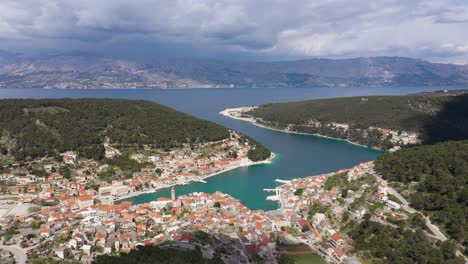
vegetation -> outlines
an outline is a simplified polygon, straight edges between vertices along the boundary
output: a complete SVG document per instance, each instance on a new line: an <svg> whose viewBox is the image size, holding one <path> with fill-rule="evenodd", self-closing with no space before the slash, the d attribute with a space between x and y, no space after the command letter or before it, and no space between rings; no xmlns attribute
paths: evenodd
<svg viewBox="0 0 468 264"><path fill-rule="evenodd" d="M456 247L452 242L448 241L435 243L428 238L422 230L418 229L415 232L411 230L401 228L397 228L366 220L349 233L355 243L355 247L358 252L373 263L460 263L465 263L462 257L456 257L455 252Z"/></svg>
<svg viewBox="0 0 468 264"><path fill-rule="evenodd" d="M343 172L343 173L336 174L328 177L324 185L325 190L330 190L334 187L338 187L337 188L342 191L342 197L346 197L347 195L347 191L350 190L357 192L361 186L365 184L371 185L375 183L375 179L373 176L369 175L363 177L353 181L348 181L347 176L347 172Z"/></svg>
<svg viewBox="0 0 468 264"><path fill-rule="evenodd" d="M297 196L301 196L303 194L304 190L303 188L299 188L295 190L294 195Z"/></svg>
<svg viewBox="0 0 468 264"><path fill-rule="evenodd" d="M466 220L468 216L468 201L467 203L468 191L467 187L468 181L468 141L453 141L427 146L423 146L401 150L396 152L379 157L376 161L376 170L386 179L393 182L403 183L410 192L409 199L412 205L415 209L422 210L429 215L432 221L444 228L449 236L459 241L464 241L465 247L468 243L468 228Z"/></svg>
<svg viewBox="0 0 468 264"><path fill-rule="evenodd" d="M346 172L342 173L334 175L327 177L327 179L324 185L324 187L326 190L330 190L334 187L343 187L347 185L348 183L347 176L346 178L347 174ZM344 188L338 188L341 189L346 189Z"/></svg>
<svg viewBox="0 0 468 264"><path fill-rule="evenodd" d="M133 159L131 159L126 155L120 155L111 159L107 159L105 163L117 167L124 172L131 173L140 171L144 166L144 165Z"/></svg>
<svg viewBox="0 0 468 264"><path fill-rule="evenodd" d="M317 213L325 213L330 209L330 205L327 205L319 203L314 203L313 205L309 206L308 213L308 220L311 220L313 216Z"/></svg>
<svg viewBox="0 0 468 264"><path fill-rule="evenodd" d="M248 136L244 135L241 138L241 142L247 142L252 145L250 150L248 151L247 156L250 160L256 162L256 161L260 161L268 159L271 155L271 151L264 146L258 142L257 142L252 138Z"/></svg>
<svg viewBox="0 0 468 264"><path fill-rule="evenodd" d="M205 242L209 242L210 240L210 235L207 233L203 231L199 230L198 230L193 233L193 235L194 237L201 241Z"/></svg>
<svg viewBox="0 0 468 264"><path fill-rule="evenodd" d="M29 263L34 264L78 264L82 263L80 261L76 260L65 259L57 260L51 257L40 257L36 258L31 258L29 259Z"/></svg>
<svg viewBox="0 0 468 264"><path fill-rule="evenodd" d="M18 229L17 231L17 227L15 224L15 226L7 230L4 235L4 239L5 241L9 241L14 235L19 234Z"/></svg>
<svg viewBox="0 0 468 264"><path fill-rule="evenodd" d="M313 134L318 134L345 139L365 145L375 147L388 148L392 146L391 142L382 137L381 131L370 130L366 136L361 131L370 127L376 127L404 131L419 132L424 140L429 143L452 139L468 139L468 109L465 105L468 101L468 95L461 91L452 91L450 92L441 92L417 94L401 96L365 96L342 98L311 100L298 102L267 104L253 110L246 114L262 118L266 125L278 128L286 128L290 123L295 131ZM349 130L334 129L326 124L333 123L349 124ZM311 121L323 123L323 126L310 126Z"/></svg>
<svg viewBox="0 0 468 264"><path fill-rule="evenodd" d="M326 263L319 255L311 253L307 253L309 254L285 254L281 255L277 262L280 264L324 264Z"/></svg>
<svg viewBox="0 0 468 264"><path fill-rule="evenodd" d="M102 255L98 256L95 262L97 264L130 264L134 263L161 264L165 263L170 264L180 264L191 263L195 264L214 263L223 263L219 257L215 257L212 259L204 259L200 251L198 250L187 251L170 248L162 248L154 246L147 246L145 247L139 247L138 250L132 251L126 254L121 254L118 256Z"/></svg>
<svg viewBox="0 0 468 264"><path fill-rule="evenodd" d="M247 154L247 157L251 160L255 162L265 160L271 157L271 151L266 148L261 144L257 142L256 144L255 142L255 147L250 149Z"/></svg>
<svg viewBox="0 0 468 264"><path fill-rule="evenodd" d="M102 159L104 155L103 140L108 137L112 145L129 146L149 145L160 148L170 148L179 146L184 143L195 143L215 141L227 138L229 134L228 130L222 126L187 115L158 104L146 101L107 99L43 99L39 100L27 99L9 99L0 101L0 123L1 131L0 150L3 155L10 155L19 160L23 160L28 157L33 158L45 156L54 156L68 150L76 150L79 155L89 158Z"/></svg>

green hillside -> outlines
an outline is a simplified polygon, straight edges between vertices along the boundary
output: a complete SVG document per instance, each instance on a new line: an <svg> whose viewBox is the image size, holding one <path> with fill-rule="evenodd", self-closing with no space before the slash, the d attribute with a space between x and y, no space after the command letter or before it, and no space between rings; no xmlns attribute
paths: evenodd
<svg viewBox="0 0 468 264"><path fill-rule="evenodd" d="M148 145L160 148L170 148L179 146L184 143L200 143L220 140L229 137L229 131L225 128L212 122L204 121L161 105L146 101L106 99L16 99L12 100L0 100L0 129L1 133L0 148L2 156L11 156L21 161L28 157L33 158L47 155L52 156L68 150L74 150L83 156L93 158L101 158L104 150L102 144L107 136L111 144L119 146L137 146Z"/></svg>
<svg viewBox="0 0 468 264"><path fill-rule="evenodd" d="M376 169L385 179L396 184L400 191L408 197L412 207L429 215L432 221L443 228L450 237L468 246L468 225L467 221L468 213L468 141L451 141L425 146L403 149L399 151L381 156L375 162Z"/></svg>
<svg viewBox="0 0 468 264"><path fill-rule="evenodd" d="M294 131L316 134L320 134L333 137L346 139L372 147L391 148L392 144L386 141L379 132L374 130L366 136L362 136L362 130L372 127L419 133L423 141L429 143L452 139L468 139L468 94L464 91L452 91L450 92L441 92L414 94L401 96L364 96L341 98L310 100L298 102L266 104L245 114L262 119L265 125L277 128L285 128L291 124ZM350 129L346 131L333 129L325 125L332 123L349 124ZM311 126L310 121L323 123L321 127Z"/></svg>

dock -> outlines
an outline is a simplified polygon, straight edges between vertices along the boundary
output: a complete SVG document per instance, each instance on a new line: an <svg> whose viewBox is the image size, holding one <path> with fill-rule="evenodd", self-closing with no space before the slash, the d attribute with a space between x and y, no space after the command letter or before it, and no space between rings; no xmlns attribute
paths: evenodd
<svg viewBox="0 0 468 264"><path fill-rule="evenodd" d="M279 198L275 195L270 195L272 196L268 196L266 199L266 200L275 201L279 201Z"/></svg>
<svg viewBox="0 0 468 264"><path fill-rule="evenodd" d="M292 181L288 180L277 179L274 181L285 184L288 184Z"/></svg>

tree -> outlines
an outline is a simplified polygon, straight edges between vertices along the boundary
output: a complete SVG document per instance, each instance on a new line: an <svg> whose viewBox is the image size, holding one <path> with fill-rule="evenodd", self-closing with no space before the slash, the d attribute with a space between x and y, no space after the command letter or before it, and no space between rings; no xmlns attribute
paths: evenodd
<svg viewBox="0 0 468 264"><path fill-rule="evenodd" d="M468 208L465 197L468 196L467 182L468 172L468 140L462 141L452 141L431 145L403 149L396 152L380 156L375 162L375 169L382 177L391 182L399 182L410 194L409 199L411 206L418 210L421 210L430 217L433 222L443 227L448 235L452 238L461 242L468 240L468 234L465 227L467 223Z"/></svg>
<svg viewBox="0 0 468 264"><path fill-rule="evenodd" d="M298 188L294 193L295 196L301 196L303 194L304 190L303 188Z"/></svg>
<svg viewBox="0 0 468 264"><path fill-rule="evenodd" d="M341 197L346 198L348 194L348 190L344 189L341 191Z"/></svg>
<svg viewBox="0 0 468 264"><path fill-rule="evenodd" d="M104 149L103 145L104 137L109 138L111 144L126 147L152 146L158 148L165 148L169 150L187 143L194 144L217 141L229 138L229 130L217 124L190 116L161 105L147 101L137 100L103 99L9 99L0 101L0 126L9 139L17 143L8 152L18 160L33 159L46 156L59 158L59 153L71 150L76 151L81 157L96 159L104 158ZM0 146L2 152L9 146L1 141ZM41 125L36 124L36 120L40 120Z"/></svg>
<svg viewBox="0 0 468 264"><path fill-rule="evenodd" d="M65 166L60 167L59 172L64 178L69 179L71 178L71 172L69 167L65 165Z"/></svg>
<svg viewBox="0 0 468 264"><path fill-rule="evenodd" d="M155 170L155 173L159 176L161 176L162 172L163 172L162 169L158 168Z"/></svg>

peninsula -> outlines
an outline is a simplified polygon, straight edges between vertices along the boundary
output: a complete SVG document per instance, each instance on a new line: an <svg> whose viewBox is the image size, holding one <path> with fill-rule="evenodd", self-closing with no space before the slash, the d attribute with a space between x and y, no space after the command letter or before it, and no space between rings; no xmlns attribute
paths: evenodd
<svg viewBox="0 0 468 264"><path fill-rule="evenodd" d="M321 99L297 102L269 104L251 107L243 107L223 110L220 114L253 123L260 126L285 132L310 134L346 140L353 143L379 149L396 150L403 146L409 146L424 143L432 143L447 140L455 140L468 138L467 118L465 105L468 101L468 95L466 90L459 91L444 91L396 96L360 96L343 98Z"/></svg>

